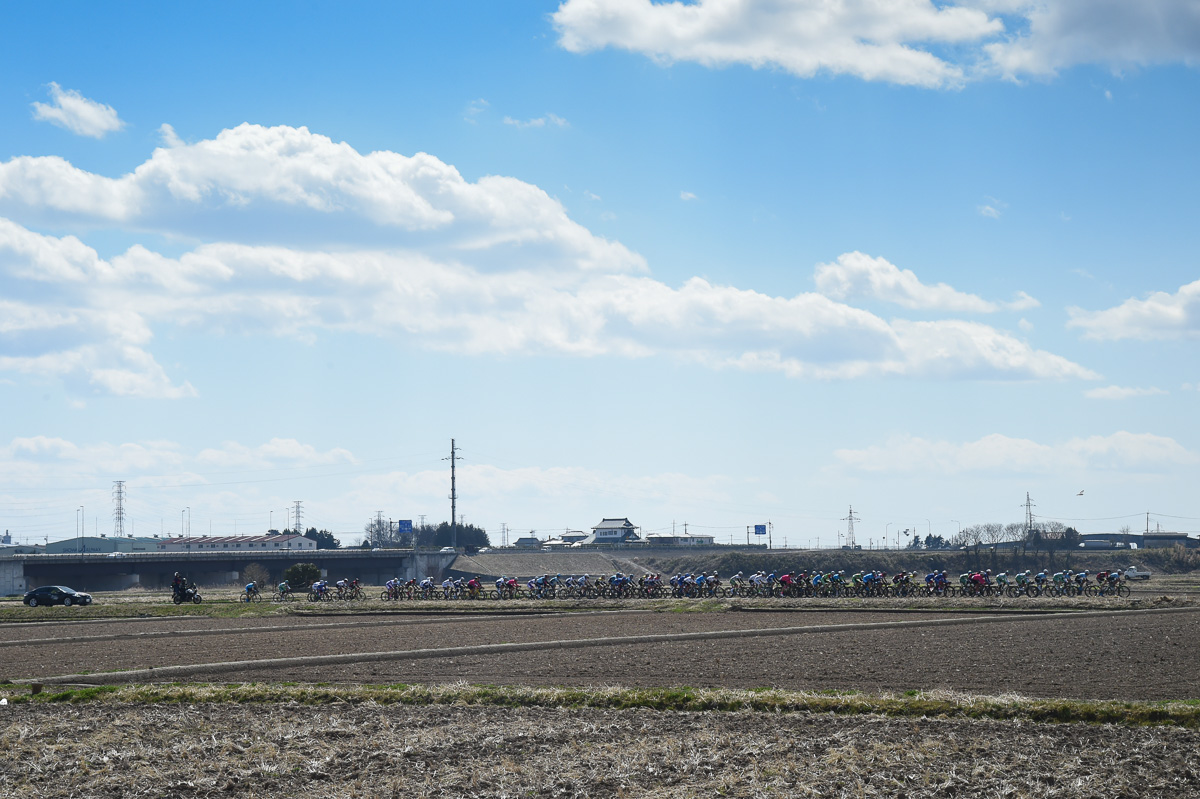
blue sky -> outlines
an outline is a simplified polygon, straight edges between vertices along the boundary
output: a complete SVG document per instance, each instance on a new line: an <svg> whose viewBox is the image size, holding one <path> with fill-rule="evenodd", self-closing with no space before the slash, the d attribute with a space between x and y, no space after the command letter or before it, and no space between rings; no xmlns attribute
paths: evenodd
<svg viewBox="0 0 1200 799"><path fill-rule="evenodd" d="M469 523L545 535L624 515L649 532L684 524L724 539L771 519L777 544L832 544L853 504L862 544L909 528L946 535L975 522L1020 521L1027 491L1040 515L1094 532L1146 525L1200 532L1197 337L1200 302L1197 261L1200 24L1190 3L991 0L892 3L573 0L543 3L328 3L5 7L0 76L0 525L21 541L73 537L83 515L89 530L112 531L112 481L127 481L127 533L176 532L188 507L194 532L259 532L302 499L305 521L356 541L370 517L447 519L449 438L462 446L458 507Z"/></svg>

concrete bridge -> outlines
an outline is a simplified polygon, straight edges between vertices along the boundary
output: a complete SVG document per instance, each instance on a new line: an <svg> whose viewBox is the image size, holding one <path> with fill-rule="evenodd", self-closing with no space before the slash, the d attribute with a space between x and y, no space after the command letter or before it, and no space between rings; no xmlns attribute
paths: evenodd
<svg viewBox="0 0 1200 799"><path fill-rule="evenodd" d="M456 553L406 549L365 550L361 549L333 550L283 551L247 553L213 552L175 552L129 553L114 557L109 554L25 554L0 556L0 596L19 594L39 585L62 584L83 591L119 590L140 585L152 589L166 589L177 571L202 587L238 583L243 570L252 563L265 567L272 581L279 581L287 568L297 563L314 563L330 579L357 578L369 585L380 585L391 577L418 578L433 576L438 579L457 557Z"/></svg>

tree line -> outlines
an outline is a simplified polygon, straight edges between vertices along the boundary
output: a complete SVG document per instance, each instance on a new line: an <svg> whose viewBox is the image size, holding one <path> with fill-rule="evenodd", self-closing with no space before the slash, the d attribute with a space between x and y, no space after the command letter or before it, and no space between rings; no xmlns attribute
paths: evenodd
<svg viewBox="0 0 1200 799"><path fill-rule="evenodd" d="M371 520L365 525L363 546L374 548L439 548L449 546L456 546L472 552L491 545L486 529L469 524L458 523L456 535L450 522L445 521L435 524L415 525L411 533L400 532L396 523L376 518Z"/></svg>

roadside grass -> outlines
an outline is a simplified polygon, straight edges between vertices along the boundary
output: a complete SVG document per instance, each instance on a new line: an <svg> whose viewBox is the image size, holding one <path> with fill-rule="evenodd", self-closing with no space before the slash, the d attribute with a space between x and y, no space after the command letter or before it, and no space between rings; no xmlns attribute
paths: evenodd
<svg viewBox="0 0 1200 799"><path fill-rule="evenodd" d="M75 687L32 694L0 683L0 691L13 704L27 703L202 704L284 704L317 705L374 703L381 705L459 705L537 708L591 708L611 710L643 709L676 712L826 713L845 716L864 715L918 719L1016 720L1043 723L1079 723L1200 728L1200 700L1152 702L1040 699L1015 695L983 696L943 690L872 694L852 691L802 692L767 688L741 689L590 687L523 687L458 683L435 685L402 684L356 685L273 683L173 683L148 685Z"/></svg>

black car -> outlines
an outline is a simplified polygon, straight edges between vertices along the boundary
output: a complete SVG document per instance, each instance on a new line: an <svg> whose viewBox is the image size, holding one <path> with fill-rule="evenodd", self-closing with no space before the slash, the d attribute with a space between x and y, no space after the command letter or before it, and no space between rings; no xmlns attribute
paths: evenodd
<svg viewBox="0 0 1200 799"><path fill-rule="evenodd" d="M78 592L71 588L64 586L41 586L26 593L23 598L23 602L31 607L60 604L65 605L90 605L93 600L90 594Z"/></svg>

